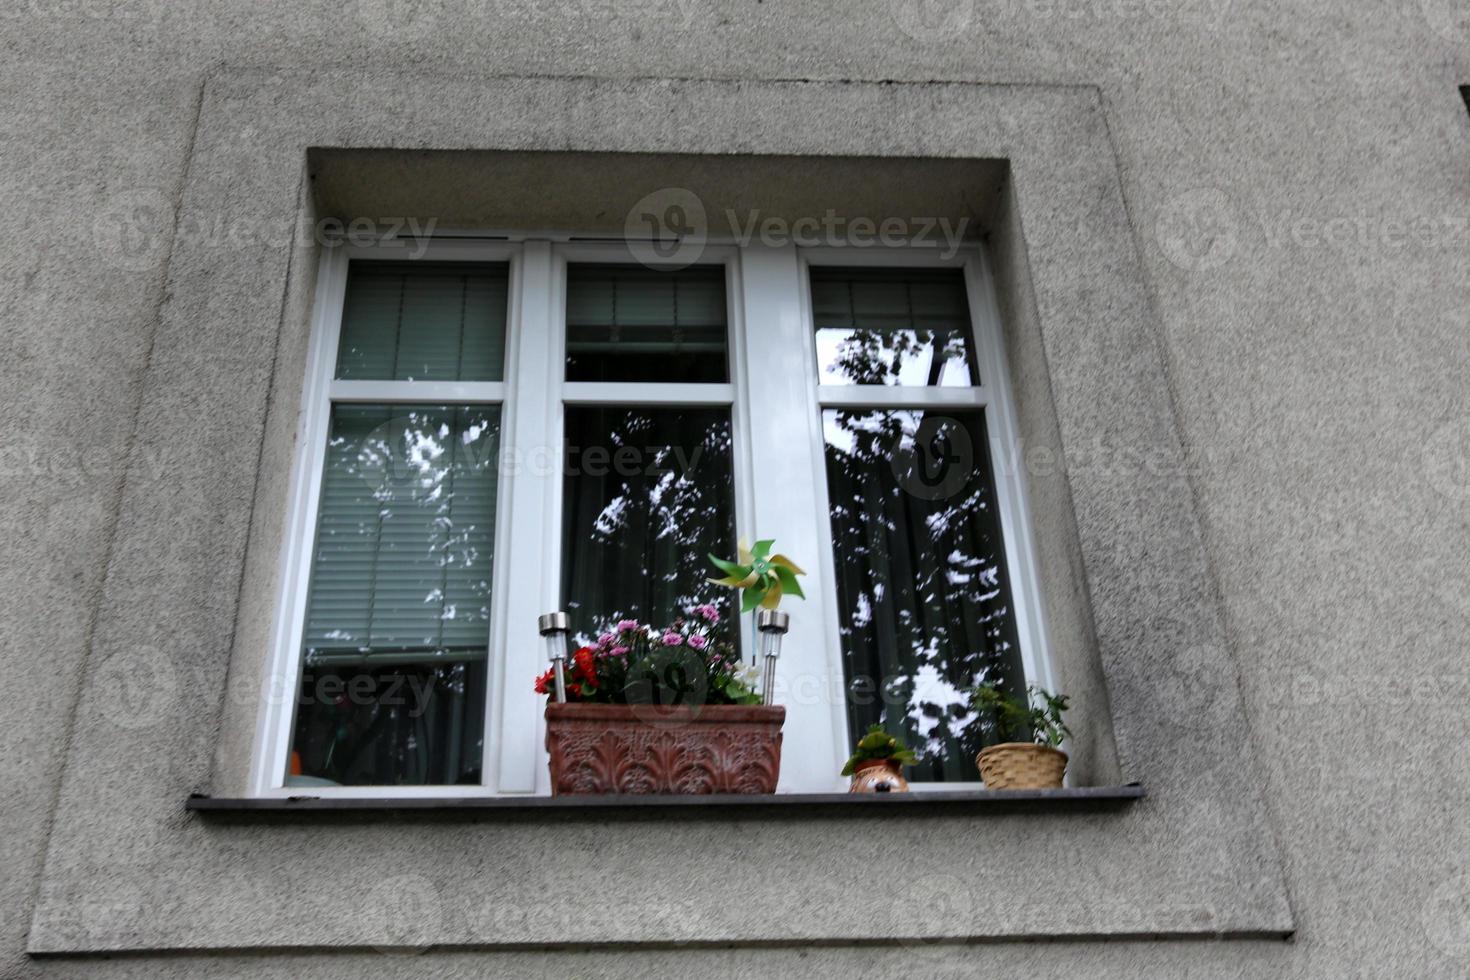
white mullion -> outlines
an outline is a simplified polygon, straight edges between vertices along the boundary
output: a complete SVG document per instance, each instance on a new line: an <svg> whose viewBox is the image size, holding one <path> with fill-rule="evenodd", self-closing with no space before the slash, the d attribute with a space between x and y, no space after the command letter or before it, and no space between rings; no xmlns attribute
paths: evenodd
<svg viewBox="0 0 1470 980"><path fill-rule="evenodd" d="M560 348L555 322L557 276L549 241L527 241L521 258L519 304L507 374L514 379L514 405L502 446L502 506L515 515L501 526L495 576L505 586L502 613L495 627L493 650L500 651L494 729L499 736L485 746L486 756L497 750L495 790L503 794L534 793L542 779L536 770L544 755L541 735L544 725L532 685L543 658L535 618L558 605L559 550L550 545L559 529L558 510L561 471Z"/></svg>
<svg viewBox="0 0 1470 980"><path fill-rule="evenodd" d="M980 386L959 388L900 386L857 385L853 386L819 386L818 401L822 407L863 409L912 408L916 409L937 408L978 408L987 406L991 400L990 389Z"/></svg>
<svg viewBox="0 0 1470 980"><path fill-rule="evenodd" d="M728 333L728 367L735 398L730 407L737 538L740 530L754 528L756 519L755 506L756 493L752 462L753 420L747 380L750 339L746 327L743 287L744 279L739 252L731 252L725 267ZM738 641L742 658L752 663L757 661L757 638L750 616L738 616Z"/></svg>
<svg viewBox="0 0 1470 980"><path fill-rule="evenodd" d="M831 618L831 560L821 561L822 529L830 519L818 491L826 477L820 409L815 398L815 356L797 355L811 346L809 323L801 304L803 266L794 246L750 245L741 256L743 306L746 326L745 377L753 482L758 491L754 504L755 524L744 531L776 539L779 549L807 568L803 589L811 598L783 605L791 617L790 634L778 668L778 701L788 707L780 786L783 791L838 791L844 783L838 775L846 751L840 736L845 730L845 702L840 685L830 684L832 664L841 664L837 620Z"/></svg>
<svg viewBox="0 0 1470 980"><path fill-rule="evenodd" d="M254 795L270 795L284 787L301 669L301 650L307 591L310 577L331 412L330 381L335 365L346 288L348 257L343 250L325 249L321 256L303 392L303 404L284 546L280 566L280 586L270 663L260 700L251 787Z"/></svg>
<svg viewBox="0 0 1470 980"><path fill-rule="evenodd" d="M330 397L333 402L352 403L491 404L502 403L505 398L505 384L500 382L469 382L332 380L330 384Z"/></svg>

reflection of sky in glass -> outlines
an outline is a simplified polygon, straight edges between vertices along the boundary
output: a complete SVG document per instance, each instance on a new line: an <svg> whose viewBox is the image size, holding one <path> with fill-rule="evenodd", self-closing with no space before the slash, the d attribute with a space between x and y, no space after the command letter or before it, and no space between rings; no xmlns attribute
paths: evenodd
<svg viewBox="0 0 1470 980"><path fill-rule="evenodd" d="M951 335L938 344L933 332L909 330L879 331L856 331L845 328L819 328L816 336L820 381L824 385L875 384L910 386L966 387L974 384L967 359L966 343L961 336Z"/></svg>
<svg viewBox="0 0 1470 980"><path fill-rule="evenodd" d="M811 270L810 288L820 381L823 385L895 385L917 387L963 387L978 383L967 294L962 273L956 269L815 268Z"/></svg>

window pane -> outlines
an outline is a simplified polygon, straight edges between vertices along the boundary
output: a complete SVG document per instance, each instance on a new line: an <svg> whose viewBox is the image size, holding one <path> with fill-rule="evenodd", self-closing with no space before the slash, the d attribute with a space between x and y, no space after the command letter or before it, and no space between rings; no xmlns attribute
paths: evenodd
<svg viewBox="0 0 1470 980"><path fill-rule="evenodd" d="M960 270L897 270L813 267L811 271L812 308L816 333L820 385L968 386L979 383L964 279Z"/></svg>
<svg viewBox="0 0 1470 980"><path fill-rule="evenodd" d="M393 262L353 262L349 270L336 378L348 380L502 381L508 297L508 266L504 264Z"/></svg>
<svg viewBox="0 0 1470 980"><path fill-rule="evenodd" d="M608 622L627 617L664 626L700 602L717 604L726 623L734 620L733 591L706 582L712 573L706 554L734 554L735 530L730 412L726 408L676 408L649 410L626 407L567 407L566 412L567 447L564 508L563 591L575 634L589 638Z"/></svg>
<svg viewBox="0 0 1470 980"><path fill-rule="evenodd" d="M482 407L338 405L334 408L324 467L318 527L303 641L305 667L299 694L294 746L300 774L350 786L479 782L495 518L499 408Z"/></svg>
<svg viewBox="0 0 1470 980"><path fill-rule="evenodd" d="M725 275L723 266L694 266L676 271L660 271L634 265L571 264L568 268L567 297L567 381L728 382Z"/></svg>
<svg viewBox="0 0 1470 980"><path fill-rule="evenodd" d="M823 422L850 727L854 737L876 722L920 751L923 757L910 776L921 780L979 780L974 758L981 747L963 690L982 682L999 683L1017 693L1025 686L988 453L984 414L863 410L825 410Z"/></svg>

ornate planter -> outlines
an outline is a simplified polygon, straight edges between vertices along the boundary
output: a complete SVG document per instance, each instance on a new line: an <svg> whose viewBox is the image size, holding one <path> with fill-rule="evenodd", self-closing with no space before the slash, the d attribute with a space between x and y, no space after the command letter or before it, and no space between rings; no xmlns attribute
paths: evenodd
<svg viewBox="0 0 1470 980"><path fill-rule="evenodd" d="M561 703L552 702L545 709L553 795L624 793L654 794L774 793L778 778L785 707L780 706L703 705L694 707Z"/></svg>

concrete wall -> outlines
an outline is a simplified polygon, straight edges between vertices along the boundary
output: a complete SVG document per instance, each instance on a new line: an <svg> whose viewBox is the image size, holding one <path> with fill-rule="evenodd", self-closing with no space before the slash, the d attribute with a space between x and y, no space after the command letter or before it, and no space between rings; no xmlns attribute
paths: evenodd
<svg viewBox="0 0 1470 980"><path fill-rule="evenodd" d="M13 220L0 248L6 542L1 656L12 687L1 743L8 791L0 801L0 970L4 975L393 974L627 975L888 976L902 971L1110 976L1470 976L1470 837L1463 634L1470 619L1470 402L1469 117L1455 87L1470 80L1470 25L1448 0L1289 6L1232 0L938 3L923 20L910 2L695 4L686 0L480 6L446 0L255 4L16 0L0 12L1 199ZM751 948L655 948L688 935L656 920L644 939L605 953L431 952L417 958L360 950L187 958L136 951L116 959L26 956L38 905L75 910L77 936L110 923L129 882L157 895L171 883L145 877L153 856L201 833L168 799L139 824L65 820L89 797L126 800L140 770L172 793L209 780L216 733L194 727L168 754L115 766L92 746L136 737L135 720L208 696L155 652L199 631L210 649L234 646L213 624L236 624L245 564L229 560L178 590L177 568L208 568L211 544L242 554L257 487L191 485L189 432L170 442L152 421L188 416L160 384L155 343L182 336L174 221L190 187L218 176L218 194L258 172L214 169L197 147L211 81L294 72L213 135L217 146L259 147L263 171L281 159L264 134L276 99L302 114L303 72L333 69L373 83L341 93L335 109L449 124L456 108L403 78L605 78L609 100L648 78L1006 83L1095 87L1163 386L1188 466L1185 484L1221 626L1218 646L1184 644L1156 673L1175 701L1216 711L1221 654L1238 679L1265 810L1248 847L1219 825L1220 855L1280 855L1293 940L1183 938L1166 942L963 943L952 937L865 946L837 938L801 946L735 928L719 946L759 939ZM1114 883L1092 875L1108 828L1059 822L1043 835L1103 906ZM174 537L131 524L149 481L190 502L190 526ZM803 95L773 84L729 103L770 131ZM262 414L255 443L231 446L222 464L249 473L285 452ZM210 871L280 847L280 834L266 827L230 839ZM223 336L208 371L257 361L256 338ZM1180 620L1166 615L1135 623L1139 644L1169 647ZM270 876L234 882L253 893L246 917L278 905ZM1132 900L1150 916L1188 913L1175 890ZM160 936L178 906L135 908L139 930ZM863 896L812 880L810 893L837 907L862 908ZM242 408L264 411L270 371L239 387ZM276 181L262 210L300 206L300 185ZM168 600L120 616L153 582ZM276 293L274 317L284 323L301 295ZM1149 845L1182 852L1201 843L1160 834ZM58 882L81 890L49 893L41 871L48 859ZM1119 910L1100 909L1098 932L1117 931ZM1243 907L1269 907L1276 890L1265 887ZM190 265L196 300L210 270ZM821 827L803 827L794 839L820 842ZM236 536L211 542L212 520ZM1047 884L1069 906L1062 877Z"/></svg>

